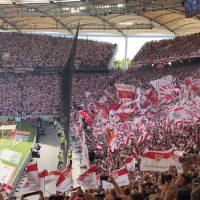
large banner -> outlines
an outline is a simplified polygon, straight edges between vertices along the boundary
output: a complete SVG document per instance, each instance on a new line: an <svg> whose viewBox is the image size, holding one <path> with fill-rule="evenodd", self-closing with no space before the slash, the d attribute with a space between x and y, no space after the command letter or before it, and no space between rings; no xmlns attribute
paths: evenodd
<svg viewBox="0 0 200 200"><path fill-rule="evenodd" d="M168 170L171 164L171 162L173 155L173 148L166 151L148 151L144 152L141 158L140 169L142 171L155 171L164 172Z"/></svg>

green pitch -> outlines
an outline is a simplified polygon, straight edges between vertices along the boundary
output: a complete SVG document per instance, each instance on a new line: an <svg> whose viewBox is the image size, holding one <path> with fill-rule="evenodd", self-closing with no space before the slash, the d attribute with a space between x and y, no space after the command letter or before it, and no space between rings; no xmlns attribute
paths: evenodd
<svg viewBox="0 0 200 200"><path fill-rule="evenodd" d="M21 154L21 158L19 164L17 165L13 163L2 160L0 160L2 163L15 167L15 173L13 177L14 177L21 165L24 161L28 153L29 153L32 146L33 140L34 142L35 132L35 127L34 129L33 124L27 122L23 122L19 124L18 123L17 130L23 131L27 131L31 133L29 136L29 137L28 141L23 141L18 144L19 145L13 146L12 147L13 141L14 140L6 139L0 139L0 150L4 148L7 148L13 151L20 152Z"/></svg>

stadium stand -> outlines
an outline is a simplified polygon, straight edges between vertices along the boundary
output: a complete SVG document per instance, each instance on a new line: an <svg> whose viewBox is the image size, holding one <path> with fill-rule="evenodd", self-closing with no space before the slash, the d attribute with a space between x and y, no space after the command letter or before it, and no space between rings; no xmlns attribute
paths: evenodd
<svg viewBox="0 0 200 200"><path fill-rule="evenodd" d="M152 60L174 57L179 56L186 56L194 52L199 52L199 40L200 36L199 33L198 33L190 35L176 37L172 39L168 39L159 41L153 41L145 43L140 50L136 55L133 60L134 62Z"/></svg>
<svg viewBox="0 0 200 200"><path fill-rule="evenodd" d="M150 200L154 199L167 200L194 200L199 199L200 140L199 136L200 128L199 124L200 114L199 100L200 88L199 80L200 74L200 63L198 59L182 62L176 62L159 69L152 65L148 65L138 68L131 68L127 71L111 71L107 73L74 73L73 78L72 105L71 113L72 121L72 140L69 142L78 141L80 151L84 152L86 144L88 149L88 158L84 158L84 163L89 169L86 174L79 177L78 182L83 188L70 188L70 194L59 188L61 183L57 182L58 195L60 199L81 200L111 200L115 199L130 200ZM1 115L38 115L42 114L47 115L60 111L60 76L56 74L37 74L27 73L25 74L7 74L0 77L1 90L0 105ZM133 85L137 88L133 107L122 107L122 103L116 93L115 83ZM176 160L178 164L174 162L167 170L159 170L159 167L164 169L166 165L159 165L152 170L142 170L144 155L158 163L170 157ZM169 42L168 48L173 45L172 41L178 45L180 54L186 54L190 50L180 48L186 42L183 38L189 41L189 45L194 51L198 51L197 46L191 47L195 40L187 38L198 38L198 34L192 36L180 37ZM158 92L161 96L161 89L156 91L151 82L168 76L174 79L164 79L162 91L164 95L159 97ZM172 55L162 52L155 55L153 50L143 55L152 58ZM128 170L126 159L132 155L134 170ZM155 42L156 49L161 49L169 41ZM63 182L71 179L67 175L71 169L71 165L61 178ZM127 131L130 123L135 123L135 118L140 119L140 123L134 124L135 129ZM58 66L62 65L63 51L59 52ZM90 60L85 60L85 65L98 66ZM49 36L41 36L45 44L49 40ZM58 38L54 43L60 46L62 38ZM34 47L34 49L42 54L46 51ZM128 179L116 179L123 175L127 175ZM102 104L101 98L104 94L106 98ZM90 173L96 174L89 181ZM154 152L153 157L150 156L147 152ZM118 171L126 165L126 170ZM97 181L94 186L88 183ZM183 116L192 116L188 118L181 119ZM64 189L69 190L69 186L65 185ZM164 85L170 80L170 85ZM62 123L62 116L58 123ZM109 182L102 183L102 179ZM29 55L35 54L33 50ZM174 54L179 51L174 49ZM149 91L154 91L151 96ZM15 35L21 37L21 33ZM91 167L95 164L95 170ZM182 110L181 114L176 112ZM179 114L179 118L174 118ZM122 184L123 180L127 183ZM15 49L13 44L13 53ZM40 65L44 65L46 61ZM85 191L81 190L85 187Z"/></svg>
<svg viewBox="0 0 200 200"><path fill-rule="evenodd" d="M44 35L29 34L13 33L5 33L1 32L0 35L0 47L1 63L2 67L21 68L62 68L69 54L73 38L55 37ZM77 53L76 60L78 64L77 68L84 69L106 69L113 54L116 46L110 43L100 42L85 39L80 39L77 46Z"/></svg>

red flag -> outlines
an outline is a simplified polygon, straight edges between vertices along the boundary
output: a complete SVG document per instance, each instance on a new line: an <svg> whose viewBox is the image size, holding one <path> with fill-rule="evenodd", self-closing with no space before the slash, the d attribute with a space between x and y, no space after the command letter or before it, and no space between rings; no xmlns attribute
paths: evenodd
<svg viewBox="0 0 200 200"><path fill-rule="evenodd" d="M93 123L95 119L95 115L90 112L89 110L85 109L80 111L79 110L79 114L84 118L86 123L88 124L86 125L92 126Z"/></svg>

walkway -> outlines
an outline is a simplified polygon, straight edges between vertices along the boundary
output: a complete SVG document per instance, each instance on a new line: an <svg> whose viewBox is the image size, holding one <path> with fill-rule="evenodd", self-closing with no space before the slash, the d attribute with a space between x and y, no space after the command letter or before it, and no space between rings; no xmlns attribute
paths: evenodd
<svg viewBox="0 0 200 200"><path fill-rule="evenodd" d="M57 156L60 150L60 143L56 137L56 131L53 127L52 125L46 125L45 128L45 135L40 137L40 143L41 147L40 154L40 158L38 159L34 159L37 161L38 165L38 170L39 172L47 168L48 172L57 170ZM75 142L70 143L72 144L70 150L72 150L73 154L72 172L73 180L75 180L81 172L80 169L80 154L75 152L77 152L77 151ZM46 187L45 196L49 196L50 194L54 194L56 191L55 182L53 182L48 184L44 187ZM20 192L19 192L15 194L17 195L15 196L20 196ZM33 199L32 197L31 200Z"/></svg>

